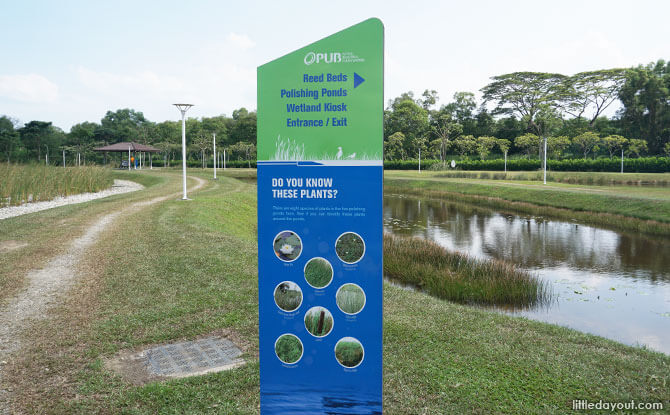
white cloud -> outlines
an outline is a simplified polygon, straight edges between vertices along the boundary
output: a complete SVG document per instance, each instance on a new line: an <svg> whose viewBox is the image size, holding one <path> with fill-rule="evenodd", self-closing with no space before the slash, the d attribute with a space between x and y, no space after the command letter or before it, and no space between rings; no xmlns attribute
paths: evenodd
<svg viewBox="0 0 670 415"><path fill-rule="evenodd" d="M118 74L94 71L84 67L79 67L76 72L79 79L82 83L86 87L99 92L115 95L130 92L168 93L180 91L184 88L183 84L178 78L159 75L151 71L144 71L133 74Z"/></svg>
<svg viewBox="0 0 670 415"><path fill-rule="evenodd" d="M0 96L6 97L23 102L34 103L48 103L56 101L58 97L58 86L41 75L33 74L27 74L23 75L0 75Z"/></svg>
<svg viewBox="0 0 670 415"><path fill-rule="evenodd" d="M228 43L239 49L245 50L253 48L256 44L250 37L244 34L230 33L226 39Z"/></svg>

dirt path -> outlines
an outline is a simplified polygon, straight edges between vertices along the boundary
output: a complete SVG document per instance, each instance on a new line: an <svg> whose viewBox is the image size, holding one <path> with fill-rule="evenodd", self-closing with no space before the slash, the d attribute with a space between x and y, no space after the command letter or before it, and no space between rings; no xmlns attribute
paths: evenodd
<svg viewBox="0 0 670 415"><path fill-rule="evenodd" d="M93 222L87 229L83 235L73 241L70 247L64 254L57 256L50 260L44 268L30 271L26 277L28 282L27 287L10 300L6 306L0 309L0 415L12 415L10 398L13 391L11 385L5 385L3 378L3 366L7 364L14 353L18 352L22 348L23 334L32 320L45 318L49 310L78 278L78 265L87 249L94 245L109 225L120 216L135 212L148 206L176 197L178 193L173 194L135 203L119 211L104 215ZM198 182L189 190L191 192L204 187L207 182L197 177L189 176Z"/></svg>

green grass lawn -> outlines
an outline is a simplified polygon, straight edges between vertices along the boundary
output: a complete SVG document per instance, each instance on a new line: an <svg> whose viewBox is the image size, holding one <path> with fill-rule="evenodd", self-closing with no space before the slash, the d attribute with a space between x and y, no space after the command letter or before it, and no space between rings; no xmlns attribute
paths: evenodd
<svg viewBox="0 0 670 415"><path fill-rule="evenodd" d="M259 414L258 335L256 252L256 186L248 180L221 177L205 189L189 195L193 201L170 200L149 207L139 213L116 223L91 253L83 268L86 276L47 321L37 322L29 334L32 344L18 360L5 366L6 376L13 385L22 408L26 413L175 414L190 413ZM670 357L568 329L447 302L424 294L384 284L384 406L387 414L530 413L571 413L572 399L658 401L670 406ZM239 343L249 364L231 371L145 385L130 384L105 368L104 361L122 350L133 350L164 342L193 338L210 333L220 333ZM173 175L164 186L178 190L178 176ZM78 210L60 212L65 218L87 212ZM52 218L42 222L44 227L55 226ZM160 172L149 174L162 179ZM148 189L160 189L160 183ZM116 235L133 235L122 239Z"/></svg>

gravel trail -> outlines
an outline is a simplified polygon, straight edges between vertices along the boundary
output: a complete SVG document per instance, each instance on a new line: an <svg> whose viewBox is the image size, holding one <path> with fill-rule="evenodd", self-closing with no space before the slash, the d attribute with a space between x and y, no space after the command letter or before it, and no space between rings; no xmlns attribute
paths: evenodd
<svg viewBox="0 0 670 415"><path fill-rule="evenodd" d="M119 211L104 215L93 222L87 229L84 234L73 241L67 252L51 259L44 268L30 271L26 276L28 283L26 288L9 301L7 305L0 309L0 415L13 415L10 398L13 391L11 385L5 385L3 378L3 366L7 364L15 353L20 351L24 338L23 334L29 325L31 320L45 318L49 309L60 301L59 299L77 279L79 275L77 270L80 260L88 248L95 244L108 225L120 216L129 213L136 212L147 206L175 197L177 193L135 203ZM200 189L206 184L205 180L195 177L191 177L198 182L189 191Z"/></svg>
<svg viewBox="0 0 670 415"><path fill-rule="evenodd" d="M85 202L96 199L129 192L140 190L144 188L142 185L131 181L115 179L111 188L103 190L99 192L91 193L84 193L63 197L58 197L52 200L47 201L27 203L17 206L11 206L0 208L0 220L21 215L66 205Z"/></svg>

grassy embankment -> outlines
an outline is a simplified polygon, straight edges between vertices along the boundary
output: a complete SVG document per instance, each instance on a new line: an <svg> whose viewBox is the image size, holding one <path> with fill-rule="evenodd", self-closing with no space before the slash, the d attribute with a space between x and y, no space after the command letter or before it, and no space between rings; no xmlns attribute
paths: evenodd
<svg viewBox="0 0 670 415"><path fill-rule="evenodd" d="M171 200L152 206L116 224L93 250L84 268L86 276L48 321L37 323L31 331L31 346L4 368L24 410L35 413L127 413L131 414L186 413L257 414L258 406L256 233L255 224L255 185L224 177L204 191L193 194L190 202ZM670 357L563 328L446 302L422 293L384 285L384 401L386 414L511 413L571 413L572 399L660 401L670 404ZM104 368L103 361L121 350L181 339L191 339L216 331L236 340L244 350L249 364L227 372L145 385L132 385ZM132 240L117 237L132 234Z"/></svg>
<svg viewBox="0 0 670 415"><path fill-rule="evenodd" d="M552 183L547 185L538 184L533 182L509 182L489 180L452 179L435 177L431 174L424 175L413 172L385 172L385 192L447 199L484 206L504 211L544 216L633 231L659 235L670 235L670 189L664 187L584 186Z"/></svg>
<svg viewBox="0 0 670 415"><path fill-rule="evenodd" d="M97 167L70 167L66 168L33 164L25 165L10 165L2 163L0 169L0 207L15 205L19 205L26 202L51 200L59 196L67 196L87 192L95 192L109 188L113 183L112 172L108 169Z"/></svg>
<svg viewBox="0 0 670 415"><path fill-rule="evenodd" d="M602 186L613 185L636 186L670 186L670 173L612 173L590 172L547 172L547 181L559 183L593 185ZM528 181L543 181L543 174L541 171L531 172L512 172L478 171L446 170L448 171L430 171L433 177L478 179L487 180Z"/></svg>

